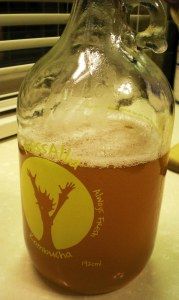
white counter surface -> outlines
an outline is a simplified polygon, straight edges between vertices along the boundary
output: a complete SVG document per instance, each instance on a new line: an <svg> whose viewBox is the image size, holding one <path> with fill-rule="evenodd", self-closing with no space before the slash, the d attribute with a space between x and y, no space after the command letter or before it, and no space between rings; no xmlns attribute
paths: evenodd
<svg viewBox="0 0 179 300"><path fill-rule="evenodd" d="M109 294L97 296L76 296L64 293L51 285L45 283L33 268L25 246L23 238L19 180L17 141L15 137L1 142L0 147L0 243L0 299L3 300L52 300L56 299L61 300L92 300L161 300L175 300L179 299L179 174L168 171L166 178L162 209L161 212L157 238L153 254L148 264L139 276L126 286L119 290ZM172 144L179 142L179 104L176 108L176 118Z"/></svg>

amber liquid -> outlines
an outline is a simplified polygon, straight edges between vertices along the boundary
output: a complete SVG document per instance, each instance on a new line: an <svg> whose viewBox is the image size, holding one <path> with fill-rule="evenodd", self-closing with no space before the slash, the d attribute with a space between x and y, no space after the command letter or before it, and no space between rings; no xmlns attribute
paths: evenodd
<svg viewBox="0 0 179 300"><path fill-rule="evenodd" d="M24 216L24 231L26 243L33 262L40 273L50 280L73 291L85 294L95 294L108 292L116 289L124 285L138 274L143 268L151 255L154 245L161 203L164 179L166 171L167 155L156 160L130 167L114 168L115 167L101 168L79 167L75 170L67 165L64 167L81 180L91 194L93 200L95 211L95 215L93 225L85 238L78 244L62 252L62 256L69 250L72 255L71 259L57 259L45 254L40 250L37 242L32 239L31 232ZM101 200L103 204L99 204L98 200L93 191L99 189L102 193ZM21 162L31 155L20 150L21 156ZM51 243L47 241L45 248L53 251ZM101 206L102 208L101 215L97 209ZM100 226L99 217L103 218Z"/></svg>

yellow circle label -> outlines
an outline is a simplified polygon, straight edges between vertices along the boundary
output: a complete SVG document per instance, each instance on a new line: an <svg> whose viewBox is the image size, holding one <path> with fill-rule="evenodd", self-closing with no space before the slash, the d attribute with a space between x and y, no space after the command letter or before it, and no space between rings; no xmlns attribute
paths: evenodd
<svg viewBox="0 0 179 300"><path fill-rule="evenodd" d="M93 223L94 217L94 207L92 199L88 191L80 180L70 172L63 167L53 162L46 159L35 157L30 157L24 161L21 170L21 181L22 203L26 219L30 229L35 237L45 248L54 247L59 250L69 248L79 243L89 232Z"/></svg>

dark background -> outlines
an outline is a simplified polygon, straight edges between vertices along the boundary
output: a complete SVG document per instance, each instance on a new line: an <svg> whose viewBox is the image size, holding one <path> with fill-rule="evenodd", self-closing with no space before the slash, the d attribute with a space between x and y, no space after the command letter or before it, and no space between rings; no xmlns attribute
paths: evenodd
<svg viewBox="0 0 179 300"><path fill-rule="evenodd" d="M37 26L8 26L0 27L0 40L7 40L28 38L47 37L56 36L61 35L66 25L39 25ZM72 3L49 3L25 2L14 2L6 1L4 2L0 2L0 14L11 13L69 13L71 10ZM11 51L0 52L0 67L3 67L34 62L38 59L49 50L49 46L45 48L27 49Z"/></svg>

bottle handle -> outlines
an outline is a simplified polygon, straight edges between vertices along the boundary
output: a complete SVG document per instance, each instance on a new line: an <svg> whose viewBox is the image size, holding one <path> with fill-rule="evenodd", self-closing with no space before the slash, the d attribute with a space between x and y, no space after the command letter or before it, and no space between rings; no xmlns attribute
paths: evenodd
<svg viewBox="0 0 179 300"><path fill-rule="evenodd" d="M131 15L132 10L137 6L141 5L147 8L149 12L150 16L150 23L147 29L145 30L137 33L135 38L138 47L144 49L150 49L155 52L158 53L162 53L166 51L167 47L167 43L165 35L166 31L167 18L166 15L164 7L161 1L159 0L129 0L127 6L129 15L130 13Z"/></svg>

